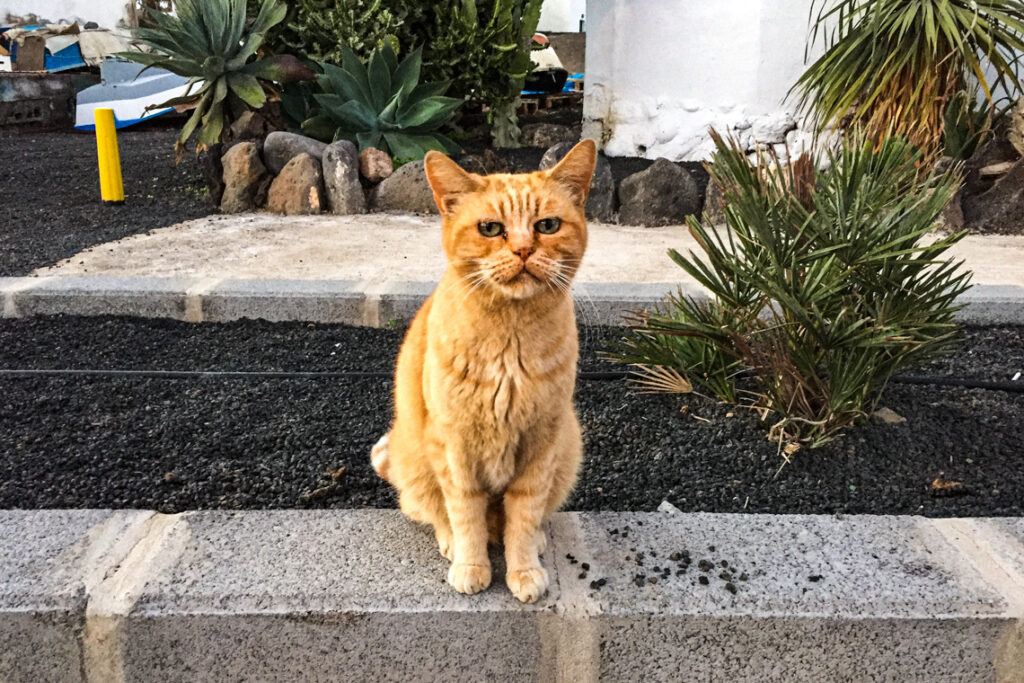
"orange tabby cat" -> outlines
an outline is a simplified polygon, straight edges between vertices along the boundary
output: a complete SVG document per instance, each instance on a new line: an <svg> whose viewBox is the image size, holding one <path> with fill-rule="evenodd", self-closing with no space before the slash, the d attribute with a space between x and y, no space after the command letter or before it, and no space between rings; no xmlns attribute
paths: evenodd
<svg viewBox="0 0 1024 683"><path fill-rule="evenodd" d="M442 236L449 265L437 288L418 312L403 342L396 367L395 418L390 432L379 440L371 456L375 471L398 489L400 509L413 520L432 524L441 553L451 561L447 582L467 595L483 590L492 582L487 542L504 542L508 587L519 600L533 603L545 593L549 579L538 558L547 544L541 525L565 500L575 482L582 455L580 430L573 406L578 344L570 285L587 245L587 232L583 209L596 159L595 143L584 139L550 170L529 174L480 176L466 172L440 152L427 153L425 170L443 219Z"/></svg>

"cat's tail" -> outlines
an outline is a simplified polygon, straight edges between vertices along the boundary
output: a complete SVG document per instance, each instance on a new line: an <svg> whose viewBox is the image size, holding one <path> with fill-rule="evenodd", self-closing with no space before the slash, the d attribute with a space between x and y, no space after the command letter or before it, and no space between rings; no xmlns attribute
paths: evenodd
<svg viewBox="0 0 1024 683"><path fill-rule="evenodd" d="M371 451L371 464L376 473L382 478L388 480L389 460L389 451L390 431L380 438Z"/></svg>

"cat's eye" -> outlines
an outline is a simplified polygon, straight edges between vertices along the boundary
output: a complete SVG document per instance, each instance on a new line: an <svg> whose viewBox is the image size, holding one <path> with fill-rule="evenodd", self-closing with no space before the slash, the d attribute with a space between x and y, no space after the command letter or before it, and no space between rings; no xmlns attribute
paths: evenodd
<svg viewBox="0 0 1024 683"><path fill-rule="evenodd" d="M498 222L480 222L478 225L478 230L480 234L486 237L496 237L500 235L504 232L504 227L502 223Z"/></svg>
<svg viewBox="0 0 1024 683"><path fill-rule="evenodd" d="M543 234L553 234L559 230L561 223L560 218L545 218L535 223L534 227L537 232Z"/></svg>

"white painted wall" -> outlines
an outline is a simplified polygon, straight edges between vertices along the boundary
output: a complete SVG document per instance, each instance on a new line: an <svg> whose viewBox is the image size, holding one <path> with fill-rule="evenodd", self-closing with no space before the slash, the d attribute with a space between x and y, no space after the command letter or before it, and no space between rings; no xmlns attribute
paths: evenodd
<svg viewBox="0 0 1024 683"><path fill-rule="evenodd" d="M542 32L579 32L579 18L586 13L587 0L544 0L538 25L538 30Z"/></svg>
<svg viewBox="0 0 1024 683"><path fill-rule="evenodd" d="M665 157L674 160L699 160L709 158L713 146L707 134L708 127L738 136L744 144L787 142L799 148L810 136L798 128L793 106L782 103L788 90L803 71L809 0L587 0L587 66L584 111L584 134L602 141L606 153L613 156Z"/></svg>
<svg viewBox="0 0 1024 683"><path fill-rule="evenodd" d="M34 13L39 19L55 23L69 23L76 20L82 23L93 21L103 28L113 29L124 25L129 0L0 0L0 22L5 22L8 16L15 17L24 17Z"/></svg>

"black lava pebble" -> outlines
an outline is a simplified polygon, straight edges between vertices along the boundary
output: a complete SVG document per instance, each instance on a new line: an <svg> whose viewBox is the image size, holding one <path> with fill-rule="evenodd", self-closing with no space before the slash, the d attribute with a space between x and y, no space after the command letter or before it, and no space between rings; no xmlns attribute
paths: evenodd
<svg viewBox="0 0 1024 683"><path fill-rule="evenodd" d="M330 325L252 321L197 325L167 320L108 317L57 317L0 320L0 369L115 369L325 371L380 372L381 377L244 379L169 379L77 376L0 377L0 508L136 508L172 512L207 508L394 507L395 493L370 468L368 453L391 419L391 371L403 331ZM705 424L680 415L680 397L639 395L624 381L579 380L576 397L587 449L580 479L568 510L654 510L663 499L684 511L732 512L918 514L937 516L1018 516L1024 513L1024 394L937 386L890 385L881 402L908 419L900 425L865 423L819 450L800 452L778 475L779 455L749 412L724 420L727 407L692 396L685 397L693 412L711 420ZM1003 381L1024 366L1024 327L967 328L965 346L958 353L914 372ZM620 369L597 355L620 330L582 327L581 371ZM928 484L940 475L969 486L972 495L936 498L928 494ZM326 471L346 467L346 477L334 483Z"/></svg>
<svg viewBox="0 0 1024 683"><path fill-rule="evenodd" d="M106 205L101 202L97 178L95 136L76 132L37 132L3 136L3 162L0 166L0 187L4 188L0 207L0 276L22 275L79 252L84 248L209 214L202 174L193 154L186 154L181 164L175 165L173 146L179 130L177 122L154 121L136 128L117 131L125 194L124 205Z"/></svg>

